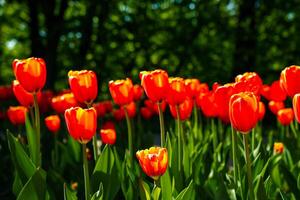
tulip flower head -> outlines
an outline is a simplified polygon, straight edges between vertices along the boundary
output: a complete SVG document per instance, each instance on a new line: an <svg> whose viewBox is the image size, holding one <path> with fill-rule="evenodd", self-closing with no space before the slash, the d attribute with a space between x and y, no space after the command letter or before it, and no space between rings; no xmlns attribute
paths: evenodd
<svg viewBox="0 0 300 200"><path fill-rule="evenodd" d="M153 112L150 108L146 107L141 107L140 112L142 117L147 120L148 119L150 119L153 115L154 113Z"/></svg>
<svg viewBox="0 0 300 200"><path fill-rule="evenodd" d="M265 107L264 103L260 101L259 104L258 119L258 120L262 120L264 118L265 112Z"/></svg>
<svg viewBox="0 0 300 200"><path fill-rule="evenodd" d="M270 89L270 99L276 101L285 101L286 97L287 97L286 92L282 89L280 85L280 81L274 81L271 86Z"/></svg>
<svg viewBox="0 0 300 200"><path fill-rule="evenodd" d="M300 123L300 93L295 95L294 94L293 101L293 108L295 117L298 123Z"/></svg>
<svg viewBox="0 0 300 200"><path fill-rule="evenodd" d="M246 73L236 76L235 81L235 86L236 93L241 92L253 92L259 99L260 92L263 85L262 81L259 75L255 72L246 72Z"/></svg>
<svg viewBox="0 0 300 200"><path fill-rule="evenodd" d="M32 106L34 101L33 94L26 91L19 82L18 80L14 80L13 83L13 91L15 96L19 103L23 106L28 107ZM40 98L41 94L39 91L38 95L38 99Z"/></svg>
<svg viewBox="0 0 300 200"><path fill-rule="evenodd" d="M144 92L143 87L137 84L133 86L133 90L134 96L133 94L134 100L135 101L139 101L141 99Z"/></svg>
<svg viewBox="0 0 300 200"><path fill-rule="evenodd" d="M300 66L293 65L289 67L287 67L281 72L280 79L280 86L284 89L288 96L293 97L295 94L300 93Z"/></svg>
<svg viewBox="0 0 300 200"><path fill-rule="evenodd" d="M166 170L168 166L168 157L167 150L166 148L156 147L151 147L151 148L143 150L138 151L137 150L136 155L139 161L139 163L142 169L147 175L155 180L156 180L165 173Z"/></svg>
<svg viewBox="0 0 300 200"><path fill-rule="evenodd" d="M83 144L85 144L89 142L92 138L96 132L97 124L97 114L95 109L93 108L85 109L78 107L74 107L67 109L65 112L65 119L69 133L74 139Z"/></svg>
<svg viewBox="0 0 300 200"><path fill-rule="evenodd" d="M218 110L217 105L215 101L215 97L214 92L207 92L199 95L196 99L196 103L199 108L201 108L201 110L206 117L217 117L218 115Z"/></svg>
<svg viewBox="0 0 300 200"><path fill-rule="evenodd" d="M144 71L140 72L140 76L141 82L142 87L143 87L146 94L149 99L155 102L164 100L169 89L169 84L168 75L166 71L159 69L152 71Z"/></svg>
<svg viewBox="0 0 300 200"><path fill-rule="evenodd" d="M100 133L102 140L103 143L106 144L112 145L115 144L116 140L116 131L113 123L109 121L104 123L102 129L101 128Z"/></svg>
<svg viewBox="0 0 300 200"><path fill-rule="evenodd" d="M65 112L65 110L69 108L78 106L78 103L75 98L73 93L66 93L52 98L51 103L52 108L58 113L60 114Z"/></svg>
<svg viewBox="0 0 300 200"><path fill-rule="evenodd" d="M268 104L269 110L275 115L277 115L278 111L281 109L285 108L284 102L280 101L279 102L275 101L270 101Z"/></svg>
<svg viewBox="0 0 300 200"><path fill-rule="evenodd" d="M293 122L294 118L294 113L292 108L285 108L280 110L279 110L277 114L277 118L281 125L285 126L289 125Z"/></svg>
<svg viewBox="0 0 300 200"><path fill-rule="evenodd" d="M57 133L60 128L60 123L61 123L60 119L58 115L51 115L45 118L45 120L46 128L47 126L48 130L52 132L53 133Z"/></svg>
<svg viewBox="0 0 300 200"><path fill-rule="evenodd" d="M132 102L134 97L134 93L132 81L128 78L124 80L109 81L109 90L112 97L114 101L117 105L122 106L128 104Z"/></svg>
<svg viewBox="0 0 300 200"><path fill-rule="evenodd" d="M7 115L11 123L15 125L20 125L25 123L26 114L28 111L28 109L26 107L22 106L10 106L7 111Z"/></svg>
<svg viewBox="0 0 300 200"><path fill-rule="evenodd" d="M199 95L201 89L201 85L199 80L197 79L185 79L185 83L187 92L190 97L194 98Z"/></svg>
<svg viewBox="0 0 300 200"><path fill-rule="evenodd" d="M83 70L79 71L69 71L68 75L69 79L69 84L72 91L77 101L81 103L90 104L96 99L98 92L98 86L97 77L95 73L93 71L89 70Z"/></svg>
<svg viewBox="0 0 300 200"><path fill-rule="evenodd" d="M254 93L250 92L244 92L236 94L235 94L230 98L229 107L229 115L231 124L233 128L242 133L246 134L250 132L252 128L254 128L258 120L259 103Z"/></svg>
<svg viewBox="0 0 300 200"><path fill-rule="evenodd" d="M12 64L14 73L17 79L26 91L31 93L40 91L44 86L46 82L46 66L45 61L41 58L36 58L32 57L27 59L21 60L15 59Z"/></svg>
<svg viewBox="0 0 300 200"><path fill-rule="evenodd" d="M184 79L177 77L175 78L169 78L169 84L170 86L167 95L166 101L171 105L178 105L184 102L187 96L186 85L185 87Z"/></svg>
<svg viewBox="0 0 300 200"><path fill-rule="evenodd" d="M274 153L277 154L282 154L284 150L284 147L283 143L279 142L275 142L274 145L273 149L274 147Z"/></svg>
<svg viewBox="0 0 300 200"><path fill-rule="evenodd" d="M182 122L183 121L189 118L192 112L193 107L193 103L192 99L188 97L183 103L179 104L178 108L179 114L179 118ZM174 105L168 105L170 106L170 110L173 117L176 119L178 118L176 110L176 106Z"/></svg>

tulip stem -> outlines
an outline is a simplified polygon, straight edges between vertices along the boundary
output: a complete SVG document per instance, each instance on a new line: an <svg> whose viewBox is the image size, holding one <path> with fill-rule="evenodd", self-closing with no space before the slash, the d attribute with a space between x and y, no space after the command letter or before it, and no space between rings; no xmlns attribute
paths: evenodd
<svg viewBox="0 0 300 200"><path fill-rule="evenodd" d="M98 152L97 139L97 134L94 134L92 141L93 147L93 153L95 162L97 162L98 156L99 156ZM93 106L92 102L88 102L90 103L86 103L87 107L90 108Z"/></svg>
<svg viewBox="0 0 300 200"><path fill-rule="evenodd" d="M253 151L255 147L255 126L252 130L251 141L251 150Z"/></svg>
<svg viewBox="0 0 300 200"><path fill-rule="evenodd" d="M181 162L182 162L181 158L182 160L181 155L181 125L179 111L179 106L177 105L175 106L177 119L176 121L177 123L177 128L178 136L177 141L178 139L178 169L180 173L181 170Z"/></svg>
<svg viewBox="0 0 300 200"><path fill-rule="evenodd" d="M215 119L211 118L211 128L213 136L213 143L214 151L216 151L217 147L217 133L216 133L214 120Z"/></svg>
<svg viewBox="0 0 300 200"><path fill-rule="evenodd" d="M232 139L232 151L233 161L234 177L234 182L236 186L238 185L237 174L238 176L237 159L237 136L233 128L234 127L231 127Z"/></svg>
<svg viewBox="0 0 300 200"><path fill-rule="evenodd" d="M162 108L162 103L158 102L157 103L159 115L160 128L161 136L161 147L164 147L165 141L165 131L164 122L164 118Z"/></svg>
<svg viewBox="0 0 300 200"><path fill-rule="evenodd" d="M248 134L243 134L244 144L245 153L247 169L248 184L249 190L249 194L250 200L254 200L254 196L253 183L252 179L251 164L249 149L248 140Z"/></svg>
<svg viewBox="0 0 300 200"><path fill-rule="evenodd" d="M126 106L124 106L124 110L126 118L127 125L128 131L128 147L130 155L131 162L132 162L133 150L132 135L132 131L130 119L128 113Z"/></svg>
<svg viewBox="0 0 300 200"><path fill-rule="evenodd" d="M37 159L35 165L36 163L36 167L39 167L41 164L41 157L40 153L41 155L40 148L40 116L38 102L37 93L35 92L33 93L34 103L35 119L36 138L37 141L36 142L37 149L36 154L37 154L36 157Z"/></svg>
<svg viewBox="0 0 300 200"><path fill-rule="evenodd" d="M194 106L193 110L194 120L194 134L195 134L194 136L197 140L198 136L198 112L196 102L194 99Z"/></svg>
<svg viewBox="0 0 300 200"><path fill-rule="evenodd" d="M82 148L83 162L84 179L85 191L85 199L88 200L90 199L90 188L89 175L88 164L86 152L86 144L82 144Z"/></svg>

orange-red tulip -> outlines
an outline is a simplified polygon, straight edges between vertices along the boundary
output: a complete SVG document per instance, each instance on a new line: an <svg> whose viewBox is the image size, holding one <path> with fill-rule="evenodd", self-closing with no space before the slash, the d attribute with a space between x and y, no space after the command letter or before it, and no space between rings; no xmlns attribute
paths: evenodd
<svg viewBox="0 0 300 200"><path fill-rule="evenodd" d="M105 104L102 102L97 102L99 103L94 103L93 106L97 112L97 117L104 117L106 113L106 111Z"/></svg>
<svg viewBox="0 0 300 200"><path fill-rule="evenodd" d="M22 106L10 106L8 110L7 109L7 114L9 119L12 124L17 125L24 124L25 122L26 111L27 113L28 111L28 109L26 107Z"/></svg>
<svg viewBox="0 0 300 200"><path fill-rule="evenodd" d="M133 85L131 80L128 78L124 80L109 81L109 87L110 93L114 101L117 105L122 106L128 104L132 102L134 97Z"/></svg>
<svg viewBox="0 0 300 200"><path fill-rule="evenodd" d="M159 69L152 71L144 71L140 72L140 76L141 82L142 87L143 87L146 94L149 99L155 102L160 101L165 99L168 91L169 89L169 84L168 75L166 71Z"/></svg>
<svg viewBox="0 0 300 200"><path fill-rule="evenodd" d="M215 101L215 96L213 92L206 92L208 93L203 93L199 95L196 99L196 103L199 108L201 108L201 110L206 117L216 117L218 116L218 112L217 105Z"/></svg>
<svg viewBox="0 0 300 200"><path fill-rule="evenodd" d="M104 144L108 144L112 145L115 144L116 140L116 133L114 125L112 122L109 121L104 123L102 129L101 128L100 133L102 140L102 141Z"/></svg>
<svg viewBox="0 0 300 200"><path fill-rule="evenodd" d="M280 87L280 83L279 81L275 81L271 84L270 91L270 99L274 101L285 101L286 97L287 97L285 91Z"/></svg>
<svg viewBox="0 0 300 200"><path fill-rule="evenodd" d="M112 111L113 116L116 121L120 121L124 119L125 119L125 114L123 109L119 108L120 109L116 109Z"/></svg>
<svg viewBox="0 0 300 200"><path fill-rule="evenodd" d="M154 113L153 112L150 108L146 107L141 107L140 111L141 115L144 119L150 119L152 117Z"/></svg>
<svg viewBox="0 0 300 200"><path fill-rule="evenodd" d="M195 97L199 95L201 89L201 85L199 80L197 79L185 79L186 90L189 96L193 98L197 98Z"/></svg>
<svg viewBox="0 0 300 200"><path fill-rule="evenodd" d="M275 142L274 145L274 153L279 154L283 153L284 149L284 147L283 143L279 142Z"/></svg>
<svg viewBox="0 0 300 200"><path fill-rule="evenodd" d="M26 91L19 82L20 81L14 80L13 83L13 91L15 96L19 103L23 106L28 107L32 106L34 101L33 94Z"/></svg>
<svg viewBox="0 0 300 200"><path fill-rule="evenodd" d="M51 109L51 102L54 95L53 91L49 90L46 90L41 92L41 97L39 101L39 106L41 114L42 113L49 112Z"/></svg>
<svg viewBox="0 0 300 200"><path fill-rule="evenodd" d="M113 105L111 101L109 100L105 100L107 101L103 101L103 103L105 107L106 113L110 113L113 109Z"/></svg>
<svg viewBox="0 0 300 200"><path fill-rule="evenodd" d="M229 115L231 124L233 128L240 132L244 134L248 133L253 128L254 128L258 121L258 117L259 105L257 98L252 92L243 92L241 93L235 94L230 98L229 107Z"/></svg>
<svg viewBox="0 0 300 200"><path fill-rule="evenodd" d="M57 133L60 128L60 123L61 123L60 119L58 115L51 115L45 118L45 120L46 128L47 126L48 130L54 133Z"/></svg>
<svg viewBox="0 0 300 200"><path fill-rule="evenodd" d="M258 120L262 120L264 118L265 112L265 107L264 103L260 101L259 104L258 119Z"/></svg>
<svg viewBox="0 0 300 200"><path fill-rule="evenodd" d="M16 78L27 92L36 92L41 90L44 86L46 82L46 66L45 61L41 58L36 58L32 57L27 59L21 60L15 59L13 62L13 68Z"/></svg>
<svg viewBox="0 0 300 200"><path fill-rule="evenodd" d="M261 91L260 92L263 97L268 100L271 100L271 94L270 90L271 92L271 87L268 85L264 85L261 87Z"/></svg>
<svg viewBox="0 0 300 200"><path fill-rule="evenodd" d="M184 120L185 120L189 118L191 114L193 109L193 104L194 106L192 99L190 98L186 98L186 100L182 103L178 105L179 117L179 119L183 121ZM176 110L176 106L174 105L169 105L172 116L176 119L178 118Z"/></svg>
<svg viewBox="0 0 300 200"><path fill-rule="evenodd" d="M147 99L144 101L144 105L151 110L156 114L159 114L159 111L157 103L156 103L149 99ZM162 100L160 103L162 111L163 112L165 112L166 106L166 104L167 106L166 101Z"/></svg>
<svg viewBox="0 0 300 200"><path fill-rule="evenodd" d="M276 102L278 101L270 101L268 104L269 109L274 115L278 115L277 114L279 110L284 108L285 106L283 102L282 101Z"/></svg>
<svg viewBox="0 0 300 200"><path fill-rule="evenodd" d="M292 123L294 119L294 113L292 108L286 108L279 110L277 114L277 118L281 125L286 126L291 124L289 123Z"/></svg>
<svg viewBox="0 0 300 200"><path fill-rule="evenodd" d="M169 87L170 85L168 92L167 91L167 96L166 101L171 105L178 105L184 102L187 96L186 85L185 87L184 79L177 77L175 78L169 78Z"/></svg>
<svg viewBox="0 0 300 200"><path fill-rule="evenodd" d="M143 150L138 151L137 150L136 155L139 161L139 163L143 171L149 176L155 180L156 180L165 173L166 170L168 166L168 157L167 150L166 148L156 147L151 147L151 148Z"/></svg>
<svg viewBox="0 0 300 200"><path fill-rule="evenodd" d="M97 124L97 114L95 108L83 109L79 107L72 107L74 108L67 109L65 112L65 119L69 133L74 139L83 144L85 144L89 142L92 138L96 132Z"/></svg>
<svg viewBox="0 0 300 200"><path fill-rule="evenodd" d="M300 93L295 95L294 94L293 101L293 108L295 117L298 123L300 123Z"/></svg>
<svg viewBox="0 0 300 200"><path fill-rule="evenodd" d="M133 87L133 91L134 95L133 97L134 101L138 101L140 100L142 96L144 91L143 92L143 87L137 84L136 83Z"/></svg>
<svg viewBox="0 0 300 200"><path fill-rule="evenodd" d="M300 66L297 66L293 65L289 67L287 67L281 72L280 79L280 83L281 87L285 90L288 96L293 97L295 94L300 93Z"/></svg>
<svg viewBox="0 0 300 200"><path fill-rule="evenodd" d="M121 110L123 110L125 114L125 111L124 109L126 108L129 118L134 118L136 115L136 106L135 102L132 102L122 107L121 106Z"/></svg>
<svg viewBox="0 0 300 200"><path fill-rule="evenodd" d="M98 86L97 77L95 73L93 71L89 70L82 70L80 71L69 71L68 75L69 79L69 84L73 94L78 102L83 103L89 104L95 100L97 96L98 92Z"/></svg>
<svg viewBox="0 0 300 200"><path fill-rule="evenodd" d="M262 85L263 85L262 81L258 74L255 72L246 72L246 73L236 76L235 81L235 93L242 92L252 92L259 98L260 93Z"/></svg>
<svg viewBox="0 0 300 200"><path fill-rule="evenodd" d="M6 85L4 86L0 86L0 100L7 100L12 99L14 95L13 93L12 86L10 85Z"/></svg>
<svg viewBox="0 0 300 200"><path fill-rule="evenodd" d="M65 112L65 110L69 108L78 106L78 103L75 98L73 93L66 93L52 98L51 103L52 108L58 113L60 114Z"/></svg>

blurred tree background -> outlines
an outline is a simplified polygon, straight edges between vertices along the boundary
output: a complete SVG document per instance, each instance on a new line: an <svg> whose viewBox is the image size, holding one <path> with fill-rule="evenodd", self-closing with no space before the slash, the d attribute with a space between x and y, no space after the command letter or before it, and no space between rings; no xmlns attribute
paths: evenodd
<svg viewBox="0 0 300 200"><path fill-rule="evenodd" d="M67 87L67 71L73 69L93 69L99 74L99 81L104 91L109 80L130 76L135 82L139 82L138 77L139 70L148 70L159 67L167 70L171 76L196 77L202 81L211 83L215 81L223 82L232 81L234 76L245 71L257 71L267 83L278 78L280 70L289 65L300 63L299 52L297 48L300 44L300 2L296 0L185 0L146 0L140 1L130 0L0 0L0 78L1 84L9 84L13 79L11 63L14 58L24 58L33 56L46 58L48 72L47 87L58 90Z"/></svg>

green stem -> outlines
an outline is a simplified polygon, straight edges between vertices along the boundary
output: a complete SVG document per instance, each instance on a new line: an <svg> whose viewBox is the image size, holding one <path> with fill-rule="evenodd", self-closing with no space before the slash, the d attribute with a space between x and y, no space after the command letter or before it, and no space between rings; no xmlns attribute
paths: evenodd
<svg viewBox="0 0 300 200"><path fill-rule="evenodd" d="M198 137L198 112L196 102L194 99L193 116L194 114L194 136L196 140Z"/></svg>
<svg viewBox="0 0 300 200"><path fill-rule="evenodd" d="M133 150L132 135L132 131L130 119L128 113L126 106L124 106L124 110L126 118L127 125L128 131L128 147L130 155L131 161L132 163Z"/></svg>
<svg viewBox="0 0 300 200"><path fill-rule="evenodd" d="M95 162L97 161L99 155L97 143L97 136L95 133L92 139L93 149L93 154ZM88 102L90 103L86 103L87 107L90 108L92 107L92 102Z"/></svg>
<svg viewBox="0 0 300 200"><path fill-rule="evenodd" d="M37 153L36 157L37 159L35 165L36 163L36 167L39 167L41 164L41 157L40 153L41 155L40 146L40 116L38 102L37 93L35 92L33 93L34 101L34 105L35 119L35 123L36 137L36 141L37 139L36 144L37 148L36 155Z"/></svg>
<svg viewBox="0 0 300 200"><path fill-rule="evenodd" d="M215 119L211 118L211 129L213 136L213 143L214 151L216 151L217 145L217 134L215 130L215 127L214 120Z"/></svg>
<svg viewBox="0 0 300 200"><path fill-rule="evenodd" d="M164 147L165 143L165 131L164 122L164 118L162 108L162 104L161 102L157 102L157 103L159 114L160 129L161 135L161 147Z"/></svg>
<svg viewBox="0 0 300 200"><path fill-rule="evenodd" d="M84 177L85 193L85 200L89 200L90 198L90 188L89 175L88 164L86 152L86 144L82 144L82 151L83 165Z"/></svg>
<svg viewBox="0 0 300 200"><path fill-rule="evenodd" d="M255 128L252 129L251 142L251 149L253 152L255 145Z"/></svg>
<svg viewBox="0 0 300 200"><path fill-rule="evenodd" d="M178 136L177 141L178 139L178 169L180 173L181 170L181 164L182 160L181 156L182 158L181 153L181 125L179 111L179 106L177 105L175 106L176 110L177 120L176 119L177 124L177 128Z"/></svg>
<svg viewBox="0 0 300 200"><path fill-rule="evenodd" d="M252 179L251 164L249 148L248 141L248 134L243 134L244 144L245 153L247 169L248 184L249 190L249 194L250 200L254 200L254 196L253 183Z"/></svg>
<svg viewBox="0 0 300 200"><path fill-rule="evenodd" d="M56 135L54 137L54 144L55 156L54 160L55 158L55 166L57 166L58 162L58 154L59 156L58 151L58 146L57 142L58 144L57 133L55 133Z"/></svg>
<svg viewBox="0 0 300 200"><path fill-rule="evenodd" d="M237 159L237 137L236 133L233 128L234 127L231 127L232 139L232 154L234 174L234 182L236 187L238 185L237 174L238 176Z"/></svg>

